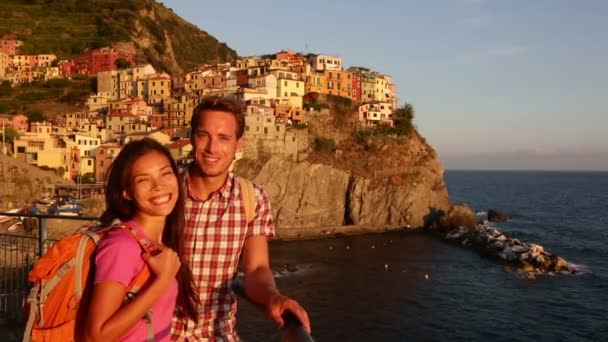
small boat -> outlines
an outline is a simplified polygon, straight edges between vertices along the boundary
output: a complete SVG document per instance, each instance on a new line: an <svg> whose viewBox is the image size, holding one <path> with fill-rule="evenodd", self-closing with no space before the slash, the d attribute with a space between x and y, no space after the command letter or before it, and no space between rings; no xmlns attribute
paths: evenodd
<svg viewBox="0 0 608 342"><path fill-rule="evenodd" d="M80 203L76 202L69 202L62 204L57 204L53 205L48 208L47 212L52 215L65 216L77 216L83 214L86 207Z"/></svg>
<svg viewBox="0 0 608 342"><path fill-rule="evenodd" d="M7 228L7 231L14 231L18 229L19 227L23 228L23 223L21 221L17 221Z"/></svg>

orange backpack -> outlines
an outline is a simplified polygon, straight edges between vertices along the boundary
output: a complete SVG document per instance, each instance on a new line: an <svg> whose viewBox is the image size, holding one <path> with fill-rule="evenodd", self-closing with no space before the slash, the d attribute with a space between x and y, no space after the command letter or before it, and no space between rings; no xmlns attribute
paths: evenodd
<svg viewBox="0 0 608 342"><path fill-rule="evenodd" d="M150 242L146 240L133 228L119 224L106 227L96 227L84 228L78 233L65 237L54 244L37 262L29 275L29 280L34 283L27 299L26 308L29 312L23 340L35 342L58 341L74 341L81 340L81 334L84 320L89 312L89 302L94 280L94 266L95 250L98 242L110 231L116 229L124 229L130 232L139 243L143 250L149 252L151 248ZM125 302L134 297L146 283L151 274L147 266L145 266L133 279L128 287ZM143 318L147 325L148 341L154 341L154 330L151 323L151 313L149 312Z"/></svg>

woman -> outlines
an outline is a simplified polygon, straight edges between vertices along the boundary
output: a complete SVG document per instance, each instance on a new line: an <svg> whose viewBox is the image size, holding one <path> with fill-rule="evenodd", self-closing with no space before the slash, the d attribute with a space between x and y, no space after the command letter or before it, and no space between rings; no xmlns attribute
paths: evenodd
<svg viewBox="0 0 608 342"><path fill-rule="evenodd" d="M109 233L98 244L96 255L95 283L91 300L91 309L85 327L85 339L93 341L149 341L149 326L141 319L150 311L155 341L170 341L171 319L174 313L179 317L197 318L196 309L200 303L194 287L190 270L180 259L183 249L184 211L177 166L168 151L155 140L146 138L126 144L112 164L105 186L106 209L101 218L102 224L107 225L119 220L153 245L153 253L142 252L142 248L131 232L124 229L117 229ZM126 291L132 279L147 265L152 276L136 297L126 302Z"/></svg>

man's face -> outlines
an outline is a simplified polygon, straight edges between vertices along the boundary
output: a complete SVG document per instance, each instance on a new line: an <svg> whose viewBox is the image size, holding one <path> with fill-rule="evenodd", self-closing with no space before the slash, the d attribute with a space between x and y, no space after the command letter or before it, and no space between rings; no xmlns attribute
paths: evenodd
<svg viewBox="0 0 608 342"><path fill-rule="evenodd" d="M230 166L235 157L235 153L241 149L243 142L241 138L237 138L236 134L237 130L237 121L235 115L229 112L208 110L200 114L201 118L198 127L193 127L192 138L193 152L195 160L195 164L205 177L226 177Z"/></svg>

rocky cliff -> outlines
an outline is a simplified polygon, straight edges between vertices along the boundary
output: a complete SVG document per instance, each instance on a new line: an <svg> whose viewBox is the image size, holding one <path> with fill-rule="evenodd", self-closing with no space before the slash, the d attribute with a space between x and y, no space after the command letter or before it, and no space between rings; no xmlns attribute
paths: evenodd
<svg viewBox="0 0 608 342"><path fill-rule="evenodd" d="M327 233L340 226L366 227L366 231L400 227L422 227L429 214L436 210L449 211L450 204L443 177L444 170L434 151L416 132L407 138L385 137L370 137L363 140L355 138L342 139L334 152L328 155L312 151L305 161L291 161L275 156L255 167L249 161L237 164L236 173L244 174L264 187L270 196L277 225L284 233L288 230L295 232L317 228Z"/></svg>
<svg viewBox="0 0 608 342"><path fill-rule="evenodd" d="M0 154L0 210L15 208L31 205L33 201L40 198L47 189L45 186L55 184L64 184L68 181L59 177L53 172L43 170L11 157Z"/></svg>

